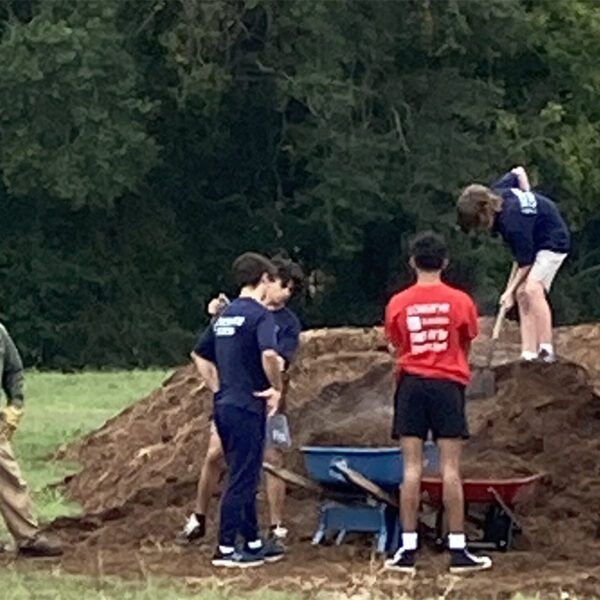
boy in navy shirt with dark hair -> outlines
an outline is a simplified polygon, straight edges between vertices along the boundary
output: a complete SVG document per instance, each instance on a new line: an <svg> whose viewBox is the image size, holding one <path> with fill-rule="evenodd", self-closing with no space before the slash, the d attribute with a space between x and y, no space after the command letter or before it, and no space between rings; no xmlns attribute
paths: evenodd
<svg viewBox="0 0 600 600"><path fill-rule="evenodd" d="M246 252L233 263L233 276L240 290L239 297L226 307L215 322L202 334L191 355L200 373L214 394L214 420L222 445L229 472L226 488L222 497L218 546L212 560L213 565L231 567L251 567L282 558L283 554L275 549L267 553L259 534L256 505L256 497L262 462L267 414L273 414L278 410L282 391L282 379L277 345L275 320L264 304L276 273L274 265L262 255ZM238 535L245 539L244 548L236 547Z"/></svg>
<svg viewBox="0 0 600 600"><path fill-rule="evenodd" d="M547 362L555 361L552 339L552 321L551 310L546 297L555 276L570 250L570 233L554 202L539 193L531 191L527 175L523 167L516 167L489 187L476 184L468 186L457 201L458 222L464 232L481 229L500 234L512 250L515 260L513 271L506 288L500 299L501 310L506 313L517 301L520 315L522 350L521 358L525 360L541 359Z"/></svg>
<svg viewBox="0 0 600 600"><path fill-rule="evenodd" d="M269 287L265 301L275 320L277 347L281 369L285 373L298 348L301 325L297 317L286 305L292 296L301 289L304 283L304 275L300 266L284 256L276 255L271 260L277 271L273 282ZM221 470L219 462L223 454L220 438L213 423L211 433L198 484L198 490L194 511L189 517L182 532L178 534L177 541L182 544L197 543L205 534L207 512L210 499L214 493ZM265 477L270 519L269 543L281 546L280 542L287 536L287 529L282 525L286 491L285 483L280 479L267 473ZM265 460L276 466L284 466L284 453L281 447L268 437L266 442ZM225 295L221 294L209 302L208 311L215 319L229 303ZM284 398L279 412L285 413ZM284 373L284 388L287 388L288 379Z"/></svg>

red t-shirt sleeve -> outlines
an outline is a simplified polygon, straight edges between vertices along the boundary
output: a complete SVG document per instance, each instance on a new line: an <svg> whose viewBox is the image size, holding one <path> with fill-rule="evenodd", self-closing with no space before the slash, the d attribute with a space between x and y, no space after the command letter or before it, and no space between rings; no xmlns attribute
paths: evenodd
<svg viewBox="0 0 600 600"><path fill-rule="evenodd" d="M476 305L470 297L466 297L465 314L465 320L463 329L464 335L467 341L471 341L478 336L479 332L478 313Z"/></svg>
<svg viewBox="0 0 600 600"><path fill-rule="evenodd" d="M402 336L396 322L398 310L397 309L397 303L392 299L387 305L385 313L385 334L387 339L397 348L402 348Z"/></svg>

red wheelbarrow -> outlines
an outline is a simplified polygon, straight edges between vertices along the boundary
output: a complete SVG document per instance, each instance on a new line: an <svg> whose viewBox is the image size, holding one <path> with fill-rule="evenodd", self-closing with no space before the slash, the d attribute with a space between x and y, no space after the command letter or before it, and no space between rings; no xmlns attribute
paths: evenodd
<svg viewBox="0 0 600 600"><path fill-rule="evenodd" d="M515 535L523 531L519 521L513 510L516 505L533 500L539 485L545 476L544 472L528 476L506 479L463 479L466 519L478 525L483 530L483 536L478 540L469 541L469 548L482 549L506 551L511 547ZM423 503L437 509L436 522L434 534L436 546L443 547L444 542L443 509L443 487L441 477L423 477L421 486ZM475 515L473 509L477 504L484 508L483 514Z"/></svg>

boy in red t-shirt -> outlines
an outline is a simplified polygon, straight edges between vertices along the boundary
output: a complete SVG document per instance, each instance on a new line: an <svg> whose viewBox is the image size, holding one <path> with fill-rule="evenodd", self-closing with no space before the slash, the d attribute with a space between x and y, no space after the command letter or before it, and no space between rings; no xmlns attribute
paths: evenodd
<svg viewBox="0 0 600 600"><path fill-rule="evenodd" d="M464 499L459 467L463 439L469 438L465 412L465 387L471 377L467 358L471 342L478 333L477 310L473 301L467 294L443 283L440 275L448 263L446 246L442 237L429 231L415 236L410 249L410 265L416 271L417 282L391 298L386 308L385 332L397 353L398 385L395 397L393 436L401 438L404 472L400 498L400 513L403 533L401 546L394 556L385 563L385 569L407 572L415 572L415 555L418 541L417 527L423 459L423 444L430 430L439 445L444 505L449 529L448 542L451 555L450 571L455 573L468 572L490 568L492 563L488 557L477 557L467 552L464 531Z"/></svg>

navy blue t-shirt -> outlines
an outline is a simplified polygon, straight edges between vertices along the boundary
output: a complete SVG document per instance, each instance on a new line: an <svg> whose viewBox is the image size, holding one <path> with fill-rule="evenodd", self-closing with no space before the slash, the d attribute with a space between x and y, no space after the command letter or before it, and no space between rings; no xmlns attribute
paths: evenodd
<svg viewBox="0 0 600 600"><path fill-rule="evenodd" d="M277 351L286 360L286 369L291 361L299 345L299 337L301 330L301 325L299 320L295 314L286 307L271 312L275 321L277 344Z"/></svg>
<svg viewBox="0 0 600 600"><path fill-rule="evenodd" d="M541 250L548 250L559 253L568 253L570 249L570 234L567 226L556 206L551 200L536 192L520 190L517 174L508 172L501 179L491 185L491 189L503 198L502 211L497 215L493 230L499 233L510 247L519 266L523 267L533 264L537 252Z"/></svg>
<svg viewBox="0 0 600 600"><path fill-rule="evenodd" d="M262 366L262 352L271 349L277 351L276 329L274 317L263 305L251 298L238 298L226 307L213 324L204 331L194 348L194 352L200 356L215 363L219 374L220 390L215 396L215 402L234 405L255 412L262 412L266 409L264 399L255 397L254 392L268 389L270 384Z"/></svg>

